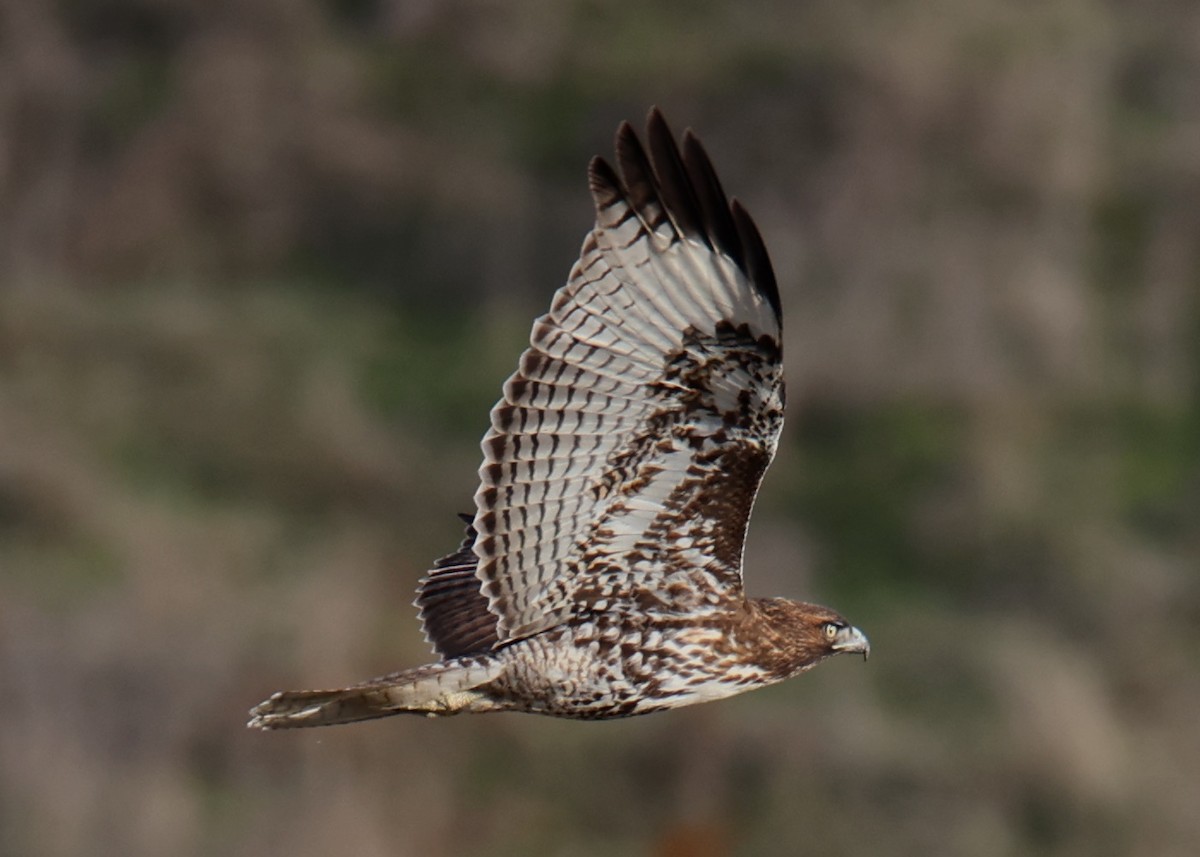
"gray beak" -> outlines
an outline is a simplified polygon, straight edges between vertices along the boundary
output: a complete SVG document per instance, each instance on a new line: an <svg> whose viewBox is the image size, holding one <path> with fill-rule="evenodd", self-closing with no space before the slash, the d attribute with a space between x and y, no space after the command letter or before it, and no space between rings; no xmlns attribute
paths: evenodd
<svg viewBox="0 0 1200 857"><path fill-rule="evenodd" d="M870 650L870 644L868 639L862 631L852 625L840 629L834 640L832 648L835 653L862 653L865 662L869 656Z"/></svg>

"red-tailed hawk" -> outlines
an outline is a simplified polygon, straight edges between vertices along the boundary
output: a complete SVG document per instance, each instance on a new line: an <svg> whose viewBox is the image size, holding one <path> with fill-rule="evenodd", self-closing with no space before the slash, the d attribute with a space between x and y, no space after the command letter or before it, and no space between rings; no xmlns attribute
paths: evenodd
<svg viewBox="0 0 1200 857"><path fill-rule="evenodd" d="M688 130L679 149L661 114L653 109L647 121L648 152L627 122L616 133L617 170L598 157L588 167L597 219L565 286L556 293L549 312L534 322L530 343L491 414L473 515L460 549L438 561L421 583L415 605L439 661L339 690L279 692L253 709L249 726L270 729L332 724L406 713L434 715L512 710L583 719L625 717L721 698L790 678L836 653L869 653L865 635L828 608L789 600L746 598L742 587L742 554L748 519L762 476L774 454L783 420L780 299L766 250L750 217L736 200L730 204L698 139Z"/></svg>

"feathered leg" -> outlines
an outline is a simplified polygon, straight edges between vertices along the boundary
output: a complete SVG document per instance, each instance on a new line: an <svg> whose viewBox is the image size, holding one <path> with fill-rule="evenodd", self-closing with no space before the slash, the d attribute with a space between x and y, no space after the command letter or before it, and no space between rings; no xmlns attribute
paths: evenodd
<svg viewBox="0 0 1200 857"><path fill-rule="evenodd" d="M492 660L460 660L426 666L385 676L348 688L323 691L280 691L252 709L248 727L268 730L329 725L378 718L404 713L444 716L466 711L475 712L495 710L504 706L479 688L498 677L502 669L500 664Z"/></svg>

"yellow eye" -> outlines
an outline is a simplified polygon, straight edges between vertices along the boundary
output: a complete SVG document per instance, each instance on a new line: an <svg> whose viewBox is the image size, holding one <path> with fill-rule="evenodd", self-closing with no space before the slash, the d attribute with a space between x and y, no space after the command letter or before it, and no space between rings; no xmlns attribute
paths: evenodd
<svg viewBox="0 0 1200 857"><path fill-rule="evenodd" d="M836 623L829 622L824 624L824 632L826 639L831 641L836 638L839 629Z"/></svg>

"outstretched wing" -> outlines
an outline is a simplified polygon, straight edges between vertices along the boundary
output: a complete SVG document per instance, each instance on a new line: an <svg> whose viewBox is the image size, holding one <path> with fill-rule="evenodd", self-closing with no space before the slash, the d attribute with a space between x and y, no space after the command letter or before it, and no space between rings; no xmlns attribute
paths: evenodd
<svg viewBox="0 0 1200 857"><path fill-rule="evenodd" d="M456 649L454 633L490 644L539 632L581 612L608 610L685 613L714 608L741 597L741 557L748 517L763 473L773 456L783 417L779 297L766 250L749 216L736 201L730 206L703 149L689 130L681 153L660 112L653 110L647 121L648 154L627 122L616 133L619 174L597 157L588 170L598 218L566 285L556 293L549 313L535 321L530 344L491 415L476 501L472 564L463 551L451 557L445 572L431 571L418 598L427 634L441 653ZM472 629L461 633L424 594L443 584L456 595L445 600ZM469 569L481 585L473 591L465 576ZM492 620L493 637L478 630Z"/></svg>

